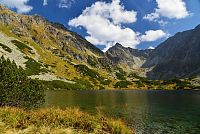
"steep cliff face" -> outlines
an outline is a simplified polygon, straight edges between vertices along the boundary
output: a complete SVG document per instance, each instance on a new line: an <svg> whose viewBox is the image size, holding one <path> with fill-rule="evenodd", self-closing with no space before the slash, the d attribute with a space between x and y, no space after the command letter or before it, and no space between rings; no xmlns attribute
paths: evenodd
<svg viewBox="0 0 200 134"><path fill-rule="evenodd" d="M182 78L195 75L199 75L200 73L200 25L195 28L195 29L179 33L178 32L175 36L171 37L164 42L159 45L152 54L147 60L143 66L145 68L154 68L149 72L147 74L148 78L153 79L165 79Z"/></svg>
<svg viewBox="0 0 200 134"><path fill-rule="evenodd" d="M149 56L152 52L153 50L148 49L146 50L140 50L136 49L128 48L123 47L121 44L117 43L116 45L112 47L106 52L106 56L112 61L113 61L114 64L122 64L126 65L130 68L135 69L139 69L144 63Z"/></svg>

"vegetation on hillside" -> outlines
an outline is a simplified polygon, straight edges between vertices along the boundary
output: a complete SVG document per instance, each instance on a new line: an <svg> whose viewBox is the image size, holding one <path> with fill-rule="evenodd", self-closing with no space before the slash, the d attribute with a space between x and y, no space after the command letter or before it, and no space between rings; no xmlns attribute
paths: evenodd
<svg viewBox="0 0 200 134"><path fill-rule="evenodd" d="M41 73L46 73L50 72L46 69L48 68L46 68L40 63L31 58L27 57L24 58L28 60L29 61L25 62L26 66L26 70L25 71L28 76L33 75L39 75Z"/></svg>
<svg viewBox="0 0 200 134"><path fill-rule="evenodd" d="M12 40L11 42L17 46L20 51L24 53L26 51L30 52L30 54L33 49L25 44L17 40Z"/></svg>
<svg viewBox="0 0 200 134"><path fill-rule="evenodd" d="M37 107L41 105L44 101L44 88L40 82L39 81L28 78L25 72L21 67L17 67L17 66L13 61L12 63L9 59L5 59L4 57L1 57L0 60L0 106L12 106L30 108Z"/></svg>
<svg viewBox="0 0 200 134"><path fill-rule="evenodd" d="M6 51L10 53L13 51L7 46L1 43L0 42L0 47L1 47Z"/></svg>
<svg viewBox="0 0 200 134"><path fill-rule="evenodd" d="M120 81L115 84L114 87L115 88L128 88L128 86L132 84L130 81L129 81L123 80L125 81Z"/></svg>
<svg viewBox="0 0 200 134"><path fill-rule="evenodd" d="M95 86L100 86L98 87L109 85L111 82L112 81L104 77L99 73L96 71L92 69L91 69L85 65L75 65L75 67L79 73L80 71L80 73L85 76L89 76L90 78L90 83L91 81L94 85Z"/></svg>

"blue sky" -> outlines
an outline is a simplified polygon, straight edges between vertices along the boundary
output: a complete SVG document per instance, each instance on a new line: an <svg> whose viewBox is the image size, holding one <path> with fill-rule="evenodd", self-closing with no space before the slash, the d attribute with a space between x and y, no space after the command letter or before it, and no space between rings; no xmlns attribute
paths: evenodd
<svg viewBox="0 0 200 134"><path fill-rule="evenodd" d="M151 48L155 47L160 43L176 33L182 31L186 30L191 29L200 24L200 0L112 0L103 0L99 1L95 0L0 0L0 3L5 5L11 9L19 13L26 14L37 14L42 16L49 20L54 22L58 22L63 24L69 29L76 32L84 37L89 41L101 49L105 51L112 46L117 42L118 42L127 47L142 49Z"/></svg>

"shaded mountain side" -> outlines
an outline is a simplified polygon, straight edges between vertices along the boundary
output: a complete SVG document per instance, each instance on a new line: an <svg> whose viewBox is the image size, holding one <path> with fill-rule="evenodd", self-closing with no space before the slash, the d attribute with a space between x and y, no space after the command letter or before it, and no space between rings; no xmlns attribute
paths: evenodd
<svg viewBox="0 0 200 134"><path fill-rule="evenodd" d="M164 42L159 45L145 63L142 67L145 68L152 68L152 70L146 74L149 79L164 79L183 78L193 76L200 75L200 25L194 29L182 32L177 33L175 36L171 37Z"/></svg>

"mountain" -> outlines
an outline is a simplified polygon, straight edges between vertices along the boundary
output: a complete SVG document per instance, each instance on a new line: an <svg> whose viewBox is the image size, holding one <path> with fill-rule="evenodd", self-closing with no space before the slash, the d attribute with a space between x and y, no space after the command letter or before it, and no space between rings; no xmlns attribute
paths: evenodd
<svg viewBox="0 0 200 134"><path fill-rule="evenodd" d="M150 57L147 60L142 67L145 68L152 68L152 70L147 73L147 77L150 79L166 79L181 78L185 78L187 77L200 75L200 25L195 28L191 30L186 31L177 33L175 36L171 37L164 42L159 45L152 53Z"/></svg>
<svg viewBox="0 0 200 134"><path fill-rule="evenodd" d="M69 30L61 24L52 22L50 22L44 18L38 15L24 15L18 14L1 5L0 6L0 56L15 62L17 66L21 66L25 71L29 78L41 80L48 88L83 89L112 89L116 88L143 89L159 89L163 88L176 89L182 88L182 84L186 88L193 88L188 81L152 81L145 78L147 73L149 79L153 70L149 71L155 65L162 63L161 59L155 63L154 57L160 54L157 49L166 45L161 45L155 50L140 50L124 47L118 43L112 47L105 53L76 33ZM191 41L197 40L199 36L198 36ZM161 51L167 50L165 46ZM195 81L194 84L199 83ZM170 49L173 46L169 46ZM197 50L199 49L195 48L193 49Z"/></svg>
<svg viewBox="0 0 200 134"><path fill-rule="evenodd" d="M146 60L150 55L153 51L154 50L149 49L143 50L133 49L129 47L127 48L122 46L121 44L117 43L116 45L108 49L109 50L105 53L108 58L113 62L113 64L117 65L121 65L122 68L126 68L125 70L129 69L130 70L135 70L139 71L140 70L142 65L144 64Z"/></svg>
<svg viewBox="0 0 200 134"><path fill-rule="evenodd" d="M71 82L76 81L81 79L85 81L90 81L93 86L100 86L104 81L104 79L111 79L114 77L107 70L111 68L113 62L109 60L102 51L86 40L79 35L71 31L66 28L61 24L50 22L44 18L38 15L24 15L18 14L1 5L0 6L0 56L2 55L6 58L8 58L15 61L17 65L23 67L32 78L37 78L43 80L63 80L67 82ZM96 79L91 82L90 80L91 78Z"/></svg>

